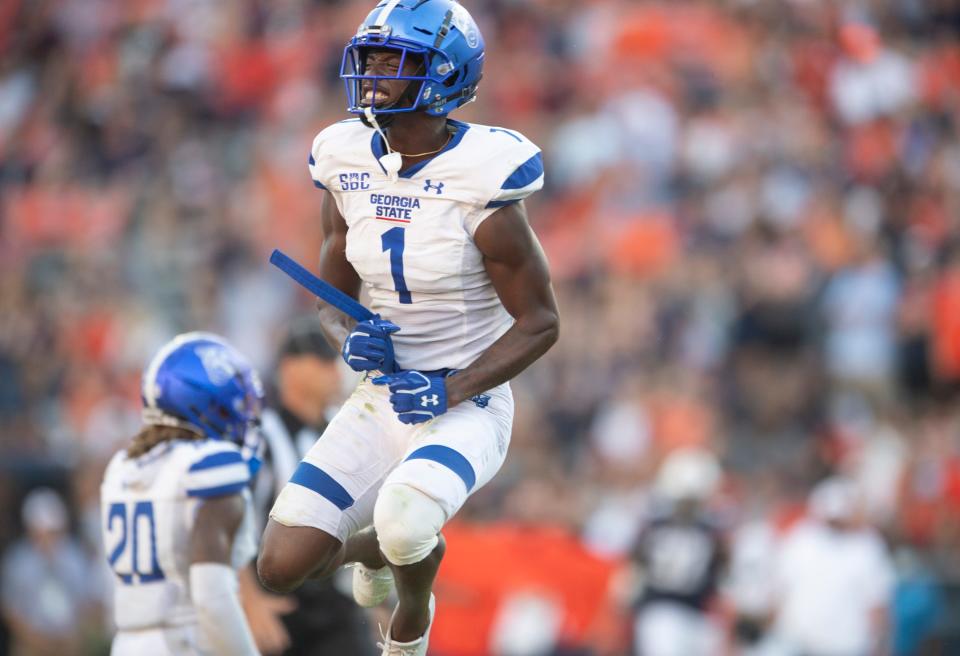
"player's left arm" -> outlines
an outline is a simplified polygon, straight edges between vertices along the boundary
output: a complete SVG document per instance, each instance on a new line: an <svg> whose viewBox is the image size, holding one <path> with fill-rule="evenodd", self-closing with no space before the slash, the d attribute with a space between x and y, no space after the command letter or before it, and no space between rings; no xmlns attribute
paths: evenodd
<svg viewBox="0 0 960 656"><path fill-rule="evenodd" d="M504 307L515 320L514 324L473 363L445 380L448 406L454 405L512 379L540 357L556 342L559 334L559 315L544 252L528 221L524 201L517 201L498 210L483 221L475 231L474 241L484 258L485 269Z"/></svg>
<svg viewBox="0 0 960 656"><path fill-rule="evenodd" d="M259 653L245 618L238 595L238 583L237 574L231 563L234 539L243 519L246 501L240 493L207 498L199 505L190 541L190 560L189 577L191 598L196 611L200 632L215 655L254 655Z"/></svg>

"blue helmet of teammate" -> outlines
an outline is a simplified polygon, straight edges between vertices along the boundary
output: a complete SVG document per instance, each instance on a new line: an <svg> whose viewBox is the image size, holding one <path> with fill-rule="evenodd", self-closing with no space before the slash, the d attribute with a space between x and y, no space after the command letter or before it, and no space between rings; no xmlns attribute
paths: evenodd
<svg viewBox="0 0 960 656"><path fill-rule="evenodd" d="M356 34L345 48L340 75L345 84L348 98L348 111L357 114L364 113L362 85L365 80L375 85L381 80L409 80L410 87L400 100L410 99L409 103L398 102L389 107L372 107L373 113L380 114L420 111L436 116L443 116L474 99L482 73L484 57L484 42L476 23L464 7L453 0L382 0L360 25ZM397 50L402 58L396 75L365 75L366 51L374 49ZM416 75L403 75L403 64L413 56L422 63Z"/></svg>
<svg viewBox="0 0 960 656"><path fill-rule="evenodd" d="M248 430L258 422L264 396L263 387L258 375L246 358L222 338L212 333L192 332L179 335L160 349L144 372L141 387L145 423L180 427L203 435L209 438L227 440L243 447L248 439Z"/></svg>

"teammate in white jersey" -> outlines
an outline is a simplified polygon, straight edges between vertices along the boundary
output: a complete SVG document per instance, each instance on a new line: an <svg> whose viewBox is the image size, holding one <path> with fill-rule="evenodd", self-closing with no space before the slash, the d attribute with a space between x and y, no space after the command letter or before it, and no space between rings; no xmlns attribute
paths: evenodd
<svg viewBox="0 0 960 656"><path fill-rule="evenodd" d="M492 478L505 459L513 417L513 401L508 381L546 352L558 337L558 315L544 255L528 223L522 199L543 186L540 149L515 131L449 120L446 114L474 98L483 68L484 44L470 13L453 0L387 0L374 7L345 49L342 71L354 119L335 124L316 136L309 158L310 176L323 193L321 276L354 299L365 288L377 318L357 324L329 306L320 306L324 328L353 369L370 372L301 463L279 496L264 534L258 568L265 585L279 591L293 589L307 578L327 576L343 563L359 563L354 572L354 597L364 606L381 602L395 579L399 603L384 634L383 655L425 655L433 610L432 583L444 552L440 531L471 494Z"/></svg>
<svg viewBox="0 0 960 656"><path fill-rule="evenodd" d="M255 466L258 435L256 429L263 396L261 382L245 358L218 336L208 333L186 333L175 338L156 354L143 374L142 389L144 427L128 448L117 453L108 465L101 490L102 516L106 557L116 575L115 618L118 631L111 652L113 656L195 655L242 656L258 653L238 599L236 569L250 562L256 552L249 486Z"/></svg>

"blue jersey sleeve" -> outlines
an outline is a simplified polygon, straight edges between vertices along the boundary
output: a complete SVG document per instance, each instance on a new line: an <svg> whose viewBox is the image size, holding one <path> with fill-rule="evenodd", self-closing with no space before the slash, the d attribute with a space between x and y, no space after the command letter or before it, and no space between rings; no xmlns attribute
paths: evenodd
<svg viewBox="0 0 960 656"><path fill-rule="evenodd" d="M472 236L481 223L500 208L525 199L543 187L544 183L543 157L540 148L518 132L495 127L476 126L479 138L478 147L481 163L475 176L479 197L475 199L476 209L465 224Z"/></svg>
<svg viewBox="0 0 960 656"><path fill-rule="evenodd" d="M186 472L185 487L187 496L204 498L230 495L239 493L249 484L251 477L249 466L243 459L240 452L232 444L222 443L216 448L202 450Z"/></svg>
<svg viewBox="0 0 960 656"><path fill-rule="evenodd" d="M492 197L487 203L486 208L498 208L523 199L542 188L544 181L544 172L541 152L538 151L517 166L505 179L499 189L495 191Z"/></svg>
<svg viewBox="0 0 960 656"><path fill-rule="evenodd" d="M308 157L308 168L310 172L311 178L315 187L322 190L326 190L327 186L319 179L318 179L321 175L317 168L317 163L312 151Z"/></svg>

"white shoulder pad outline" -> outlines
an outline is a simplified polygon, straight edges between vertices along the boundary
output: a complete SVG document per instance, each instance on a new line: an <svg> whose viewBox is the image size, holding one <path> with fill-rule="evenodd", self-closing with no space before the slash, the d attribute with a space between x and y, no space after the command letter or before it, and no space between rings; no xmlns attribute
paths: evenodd
<svg viewBox="0 0 960 656"><path fill-rule="evenodd" d="M504 145L496 150L498 188L493 189L485 201L484 209L492 209L502 207L523 199L542 188L544 183L544 170L541 149L521 134L515 131L497 127L478 126L491 136L506 140Z"/></svg>
<svg viewBox="0 0 960 656"><path fill-rule="evenodd" d="M232 443L220 441L208 440L191 454L192 461L184 476L184 489L188 497L205 498L230 495L240 493L249 483L251 479L250 469L247 462L243 460L240 450Z"/></svg>
<svg viewBox="0 0 960 656"><path fill-rule="evenodd" d="M127 459L126 446L113 454L104 471L103 478L101 482L101 490L105 490L110 485L114 483L119 471Z"/></svg>
<svg viewBox="0 0 960 656"><path fill-rule="evenodd" d="M357 124L363 125L359 119L346 119L329 126L316 135L313 141L308 158L308 167L312 181L315 187L322 190L331 190L329 179L330 172L325 164L330 157L342 145L345 136L347 139L346 144L354 141L348 135Z"/></svg>

